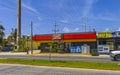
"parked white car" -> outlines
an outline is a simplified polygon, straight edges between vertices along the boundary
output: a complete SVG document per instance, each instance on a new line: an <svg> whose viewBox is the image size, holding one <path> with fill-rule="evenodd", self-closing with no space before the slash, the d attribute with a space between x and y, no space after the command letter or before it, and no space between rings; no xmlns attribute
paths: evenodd
<svg viewBox="0 0 120 75"><path fill-rule="evenodd" d="M120 60L120 50L114 50L116 51L111 51L110 54L111 60L117 61Z"/></svg>

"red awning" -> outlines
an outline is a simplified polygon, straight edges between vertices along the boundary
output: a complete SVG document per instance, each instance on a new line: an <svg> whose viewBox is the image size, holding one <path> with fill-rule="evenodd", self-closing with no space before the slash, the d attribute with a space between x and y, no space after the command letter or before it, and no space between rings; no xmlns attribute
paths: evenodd
<svg viewBox="0 0 120 75"><path fill-rule="evenodd" d="M96 39L96 37L97 37L95 32L91 32L87 33L70 33L66 34L68 33L64 34L63 33L62 39L64 40L68 40L81 39ZM36 35L31 38L35 41L43 41L52 40L52 34L50 35Z"/></svg>
<svg viewBox="0 0 120 75"><path fill-rule="evenodd" d="M48 40L52 40L52 35L36 35L38 36L34 36L31 38L35 41L41 41Z"/></svg>
<svg viewBox="0 0 120 75"><path fill-rule="evenodd" d="M87 34L84 33L82 34L64 34L63 38L65 39L63 40L67 40L78 39L96 39L96 33L85 33Z"/></svg>

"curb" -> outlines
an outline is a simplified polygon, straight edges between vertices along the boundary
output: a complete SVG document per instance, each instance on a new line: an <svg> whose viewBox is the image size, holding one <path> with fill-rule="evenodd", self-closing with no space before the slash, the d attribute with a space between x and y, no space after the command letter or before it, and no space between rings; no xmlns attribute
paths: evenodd
<svg viewBox="0 0 120 75"><path fill-rule="evenodd" d="M89 54L81 54L69 53L44 53L36 52L32 54L35 55L47 55L51 54L53 56L82 56L91 57L93 55Z"/></svg>

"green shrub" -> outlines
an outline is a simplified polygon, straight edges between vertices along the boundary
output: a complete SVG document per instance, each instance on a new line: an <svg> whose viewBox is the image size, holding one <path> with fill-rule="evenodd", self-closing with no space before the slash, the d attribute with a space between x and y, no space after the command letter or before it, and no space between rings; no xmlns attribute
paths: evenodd
<svg viewBox="0 0 120 75"><path fill-rule="evenodd" d="M28 50L25 48L22 48L18 49L14 49L13 52L26 52Z"/></svg>
<svg viewBox="0 0 120 75"><path fill-rule="evenodd" d="M91 51L91 55L94 56L98 56L99 54L97 50L98 49L92 49Z"/></svg>

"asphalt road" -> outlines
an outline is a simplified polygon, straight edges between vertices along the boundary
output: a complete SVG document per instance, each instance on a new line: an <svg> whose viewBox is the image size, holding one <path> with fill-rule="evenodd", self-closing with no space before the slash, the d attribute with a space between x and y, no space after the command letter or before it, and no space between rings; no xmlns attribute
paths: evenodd
<svg viewBox="0 0 120 75"><path fill-rule="evenodd" d="M16 65L4 64L0 64L0 75L120 75L120 71L116 71L102 70L97 70L87 69L83 69L69 68L54 67L37 66L32 66L20 65Z"/></svg>
<svg viewBox="0 0 120 75"><path fill-rule="evenodd" d="M87 61L100 62L120 62L120 61L111 61L110 57L101 57L99 56L91 57L77 56L78 57L74 56L51 56L51 60L61 60L74 61ZM49 56L38 56L34 55L30 56L26 55L0 55L0 58L18 58L31 59L37 59L48 60L49 58Z"/></svg>

